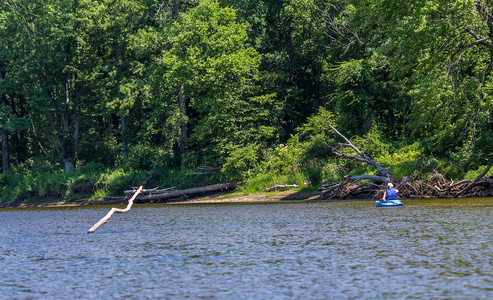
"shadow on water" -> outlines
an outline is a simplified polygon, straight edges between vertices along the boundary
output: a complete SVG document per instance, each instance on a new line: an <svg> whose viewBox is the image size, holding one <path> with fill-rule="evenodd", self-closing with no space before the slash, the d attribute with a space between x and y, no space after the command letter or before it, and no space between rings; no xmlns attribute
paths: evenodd
<svg viewBox="0 0 493 300"><path fill-rule="evenodd" d="M309 201L320 200L318 194L312 192L304 191L297 191L299 192L291 193L289 194L280 198L281 201Z"/></svg>

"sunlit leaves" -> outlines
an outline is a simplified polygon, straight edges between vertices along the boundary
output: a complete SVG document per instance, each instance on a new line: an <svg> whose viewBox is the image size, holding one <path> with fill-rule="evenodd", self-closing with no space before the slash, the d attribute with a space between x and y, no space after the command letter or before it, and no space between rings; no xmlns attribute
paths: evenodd
<svg viewBox="0 0 493 300"><path fill-rule="evenodd" d="M492 51L479 39L492 36L485 17L481 14L475 2L470 0L440 1L351 1L358 10L352 21L368 34L373 36L368 50L376 52L380 55L388 57L390 75L396 80L404 84L402 89L407 90L412 102L410 106L410 128L415 136L431 141L429 150L438 153L472 153L475 143L487 134L488 112L493 108L486 99L491 99L490 92L486 87L490 85L491 63ZM485 1L479 1L479 5L487 5ZM465 147L470 150L462 151L460 147Z"/></svg>

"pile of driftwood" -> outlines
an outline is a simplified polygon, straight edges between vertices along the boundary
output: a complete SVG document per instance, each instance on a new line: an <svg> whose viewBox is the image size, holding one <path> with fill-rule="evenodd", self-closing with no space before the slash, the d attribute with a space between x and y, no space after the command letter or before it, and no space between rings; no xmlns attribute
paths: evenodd
<svg viewBox="0 0 493 300"><path fill-rule="evenodd" d="M435 172L427 180L411 180L399 186L399 197L404 198L443 198L466 197L488 197L493 196L493 178L481 178L477 180L464 180L457 182L453 180L445 178L442 174ZM345 184L343 180L341 183L330 185L324 185L319 189L321 198L328 199L381 199L387 185L383 184L378 185L374 184L370 181L352 181ZM395 187L400 184L401 179L391 180Z"/></svg>
<svg viewBox="0 0 493 300"><path fill-rule="evenodd" d="M386 183L381 184L377 184L373 183L371 179L366 176L357 176L360 178L356 179L354 177L350 175L345 177L345 179L339 183L332 185L322 185L319 189L321 199L371 199L380 197L381 198L386 187Z"/></svg>
<svg viewBox="0 0 493 300"><path fill-rule="evenodd" d="M344 143L339 143L332 147L333 153L339 156L351 159L369 164L375 167L377 171L377 175L347 175L341 182L330 185L323 185L319 190L321 199L381 199L388 183L391 182L398 187L400 198L423 198L440 197L444 198L459 197L484 197L493 196L493 177L484 177L493 165L493 156L490 160L488 165L482 173L474 180L464 180L457 182L445 178L444 176L437 172L432 173L428 179L424 180L416 180L404 181L401 179L393 179L390 171L382 167L375 161L362 152L355 146L343 135L331 126L335 133L344 140ZM355 151L357 155L351 155L342 151L343 148L350 148Z"/></svg>
<svg viewBox="0 0 493 300"><path fill-rule="evenodd" d="M405 185L400 189L400 193L403 197L410 198L440 198L463 197L486 197L493 196L493 178L487 178L479 177L474 180L464 180L456 182L450 179L446 179L442 174L435 172L426 180L419 180Z"/></svg>

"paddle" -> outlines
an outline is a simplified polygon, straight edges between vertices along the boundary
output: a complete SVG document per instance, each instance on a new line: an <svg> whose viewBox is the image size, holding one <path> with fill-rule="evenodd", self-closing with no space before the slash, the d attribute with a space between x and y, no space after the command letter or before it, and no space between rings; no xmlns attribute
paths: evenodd
<svg viewBox="0 0 493 300"><path fill-rule="evenodd" d="M402 180L400 184L396 187L394 188L396 189L403 184L409 181L410 180L409 176L405 176Z"/></svg>

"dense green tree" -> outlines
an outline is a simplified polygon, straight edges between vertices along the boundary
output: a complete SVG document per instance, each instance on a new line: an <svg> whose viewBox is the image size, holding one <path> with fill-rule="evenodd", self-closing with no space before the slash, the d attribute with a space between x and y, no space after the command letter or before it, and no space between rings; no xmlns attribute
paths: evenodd
<svg viewBox="0 0 493 300"><path fill-rule="evenodd" d="M322 122L323 116L329 115L344 133L363 137L378 131L378 138L409 143L420 140L429 154L445 156L472 166L480 165L493 151L492 135L493 103L493 4L491 0L415 1L365 0L217 0L99 0L9 0L0 2L0 128L2 139L3 171L10 170L9 159L14 165L35 167L43 164L72 171L78 163L101 163L107 166L127 165L133 168L178 167L201 164L229 166L231 174L248 174L246 170L263 158L262 152L286 141L307 122ZM249 158L241 163L236 160L245 154ZM327 112L314 118L319 111Z"/></svg>
<svg viewBox="0 0 493 300"><path fill-rule="evenodd" d="M261 54L262 58L260 68L263 86L266 92L276 94L278 104L282 110L281 140L286 141L296 128L306 121L307 117L318 111L319 106L323 104L322 99L326 90L323 83L324 68L330 58L329 47L329 41L325 33L322 14L326 9L326 1L308 0L298 0L282 1L278 0L250 1L224 1L238 10L238 17L240 21L248 24L249 43Z"/></svg>
<svg viewBox="0 0 493 300"><path fill-rule="evenodd" d="M351 1L329 1L326 8L321 15L324 22L323 30L331 43L327 46L331 51L331 59L326 62L328 66L324 76L324 82L329 87L324 95L324 104L337 116L339 128L348 134L364 135L374 126L384 128L386 137L394 139L398 137L402 139L402 135L405 131L406 117L408 113L409 101L403 92L403 87L401 83L390 76L391 72L388 58L374 51L373 47L368 47L376 38L371 30L367 30L364 20L361 16L360 8L365 7L351 4ZM376 43L383 42L377 39Z"/></svg>
<svg viewBox="0 0 493 300"><path fill-rule="evenodd" d="M84 99L81 74L83 45L81 41L80 21L78 17L79 5L77 1L39 1L34 3L29 1L10 1L5 7L5 19L6 24L4 35L9 37L9 45L10 55L7 62L7 75L6 80L10 81L10 87L25 98L27 107L37 135L42 139L36 141L41 145L54 150L62 157L67 171L72 171L75 166L75 150L77 146L81 113L84 107Z"/></svg>
<svg viewBox="0 0 493 300"><path fill-rule="evenodd" d="M271 125L272 119L265 120L268 105L272 104L272 97L259 95L253 86L256 82L256 74L260 57L253 48L244 46L247 40L245 26L237 22L234 10L221 7L217 1L200 1L199 5L179 15L178 20L171 25L166 25L146 33L144 38L136 40L136 48L150 49L154 62L148 69L156 116L166 121L162 125L168 139L181 144L181 155L186 155L185 151L191 150L189 161L195 164L204 163L217 165L234 146L256 141L266 132L273 132L268 130L258 133L258 127Z"/></svg>
<svg viewBox="0 0 493 300"><path fill-rule="evenodd" d="M492 6L490 0L423 1L401 2L385 1L352 1L355 9L352 19L356 25L373 38L368 44L370 49L389 61L388 69L393 80L398 81L411 99L410 129L416 138L424 139L430 142L428 149L435 154L447 154L462 160L470 160L480 164L485 152L492 152L490 131L491 91L492 50L491 39L493 32L491 13Z"/></svg>

